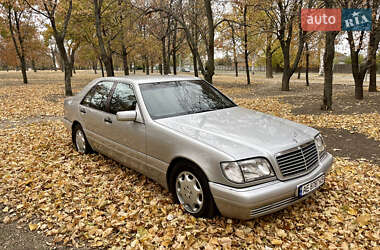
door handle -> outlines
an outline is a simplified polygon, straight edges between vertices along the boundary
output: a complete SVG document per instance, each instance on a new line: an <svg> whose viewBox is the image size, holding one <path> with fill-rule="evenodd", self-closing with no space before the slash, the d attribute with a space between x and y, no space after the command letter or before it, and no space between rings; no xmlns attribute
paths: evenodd
<svg viewBox="0 0 380 250"><path fill-rule="evenodd" d="M112 122L111 118L107 117L108 118L104 118L104 122L108 123L112 123Z"/></svg>
<svg viewBox="0 0 380 250"><path fill-rule="evenodd" d="M86 113L86 109L84 108L80 108L80 112L85 114Z"/></svg>

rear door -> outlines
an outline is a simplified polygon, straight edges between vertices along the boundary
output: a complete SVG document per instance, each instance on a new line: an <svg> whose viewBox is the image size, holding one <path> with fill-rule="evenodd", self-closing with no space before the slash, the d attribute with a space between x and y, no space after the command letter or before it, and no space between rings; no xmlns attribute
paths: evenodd
<svg viewBox="0 0 380 250"><path fill-rule="evenodd" d="M112 147L112 143L107 139L107 135L105 132L109 125L109 121L107 119L109 115L107 111L110 95L115 83L111 81L101 81L90 90L81 103L80 108L80 112L82 119L83 123L82 125L85 131L86 136L89 141L91 145L95 150L106 154L107 151Z"/></svg>

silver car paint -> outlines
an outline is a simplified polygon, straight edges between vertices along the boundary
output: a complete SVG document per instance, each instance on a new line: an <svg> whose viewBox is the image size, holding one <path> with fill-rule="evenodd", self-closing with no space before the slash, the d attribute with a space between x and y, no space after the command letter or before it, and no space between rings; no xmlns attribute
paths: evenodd
<svg viewBox="0 0 380 250"><path fill-rule="evenodd" d="M231 198L227 195L230 191L224 192L226 196L222 199L218 195L222 192L220 187L225 187L226 190L257 187L261 185L275 187L277 183L290 183L280 173L274 155L279 152L302 144L313 139L319 133L315 129L283 119L258 112L238 107L204 113L152 120L146 108L139 88L139 84L151 82L190 80L195 80L199 78L163 76L165 77L142 77L100 78L93 81L84 88L78 95L65 99L65 125L71 131L73 122L76 121L82 125L91 146L96 150L125 165L142 173L167 188L167 171L170 163L178 158L185 158L200 166L210 183L210 187L219 210L226 211L225 203ZM122 82L132 84L138 104L137 112L139 117L137 122L123 122L117 121L115 116L86 107L89 112L94 112L101 117L110 117L114 123L101 125L97 133L85 123L85 118L80 114L81 101L89 90L100 81L107 81ZM254 183L240 184L232 183L225 178L220 167L220 162L251 158L256 156L264 157L269 160L279 180L264 180ZM331 161L320 163L314 171L326 173L331 165ZM252 217L233 215L227 214L232 217L248 219ZM289 186L287 192L294 192L295 187ZM310 180L304 178L312 174L310 173L296 180ZM274 192L273 199L267 201L272 202L277 199ZM99 123L103 123L102 119L98 118ZM327 158L332 158L328 153Z"/></svg>

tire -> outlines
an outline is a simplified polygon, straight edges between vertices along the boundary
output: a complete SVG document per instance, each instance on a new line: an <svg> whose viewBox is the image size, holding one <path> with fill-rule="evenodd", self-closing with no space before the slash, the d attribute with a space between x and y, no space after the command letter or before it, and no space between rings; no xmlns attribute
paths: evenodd
<svg viewBox="0 0 380 250"><path fill-rule="evenodd" d="M214 216L217 210L215 203L209 188L208 181L206 177L202 171L194 164L186 161L181 161L175 165L169 180L170 182L169 188L174 198L174 202L181 204L184 210L189 213L195 217L204 217L209 218Z"/></svg>
<svg viewBox="0 0 380 250"><path fill-rule="evenodd" d="M79 153L86 154L92 153L93 151L86 137L82 127L78 124L76 124L73 129L72 132L72 139L75 150L79 152Z"/></svg>

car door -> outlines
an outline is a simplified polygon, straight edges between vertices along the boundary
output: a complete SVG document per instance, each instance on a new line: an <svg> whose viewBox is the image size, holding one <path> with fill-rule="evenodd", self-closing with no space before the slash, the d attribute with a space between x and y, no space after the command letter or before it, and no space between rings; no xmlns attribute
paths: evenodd
<svg viewBox="0 0 380 250"><path fill-rule="evenodd" d="M80 105L80 113L82 120L82 126L87 138L94 150L106 154L112 147L112 145L107 138L105 131L108 127L108 116L107 109L111 91L115 83L111 81L102 81L95 85L87 94L83 100Z"/></svg>
<svg viewBox="0 0 380 250"><path fill-rule="evenodd" d="M141 117L135 121L119 121L116 116L117 112L138 110L137 102L133 87L131 84L125 83L117 83L112 92L109 104L109 112L106 118L108 121L104 131L112 145L113 156L111 157L128 166L135 169L145 174L146 152L146 130L145 125Z"/></svg>

